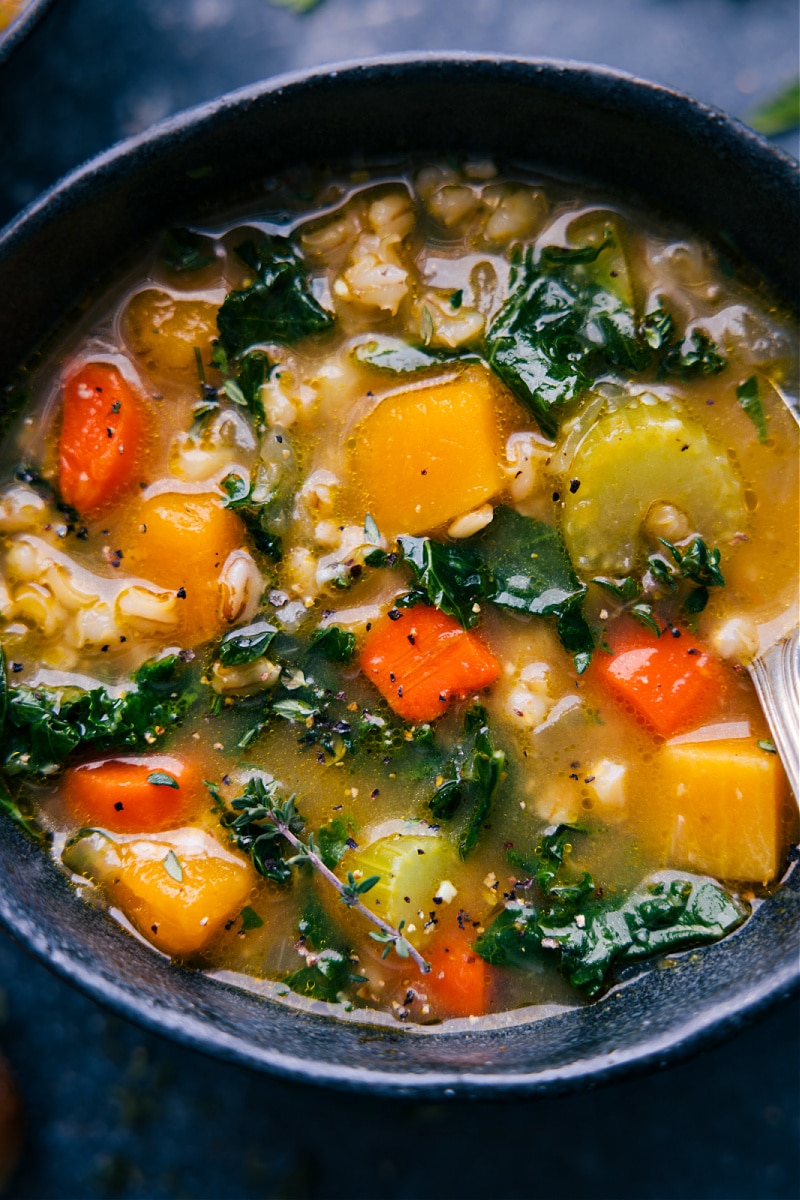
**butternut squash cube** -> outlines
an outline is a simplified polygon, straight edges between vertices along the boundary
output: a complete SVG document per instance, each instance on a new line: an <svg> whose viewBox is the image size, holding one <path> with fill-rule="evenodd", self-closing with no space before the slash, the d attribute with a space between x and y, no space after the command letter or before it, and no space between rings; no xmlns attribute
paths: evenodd
<svg viewBox="0 0 800 1200"><path fill-rule="evenodd" d="M188 827L153 837L112 838L100 831L93 831L66 849L63 860L71 869L102 884L110 901L134 924L148 941L170 956L187 959L201 952L230 918L237 915L253 891L256 879L250 863L222 846L213 836L199 829Z"/></svg>
<svg viewBox="0 0 800 1200"><path fill-rule="evenodd" d="M502 490L503 482L499 467L499 437L491 382L483 368L470 368L454 381L387 396L359 426L351 456L351 469L358 505L372 514L382 532L417 534L431 530L479 506Z"/></svg>
<svg viewBox="0 0 800 1200"><path fill-rule="evenodd" d="M660 754L660 766L665 789L663 815L668 860L672 866L692 869L725 880L767 883L777 875L781 856L781 805L785 790L785 778L778 758L760 749L749 740L726 740L666 745Z"/></svg>
<svg viewBox="0 0 800 1200"><path fill-rule="evenodd" d="M128 528L123 534L124 564L129 571L177 594L184 642L190 645L209 639L223 628L219 576L229 554L245 544L246 536L240 518L223 504L220 497L212 493L184 493L175 491L160 493L140 503L133 512Z"/></svg>

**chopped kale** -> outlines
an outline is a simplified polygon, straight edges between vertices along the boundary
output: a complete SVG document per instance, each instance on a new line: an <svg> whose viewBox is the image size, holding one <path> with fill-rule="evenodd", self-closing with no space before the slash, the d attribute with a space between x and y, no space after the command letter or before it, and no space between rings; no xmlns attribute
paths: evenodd
<svg viewBox="0 0 800 1200"><path fill-rule="evenodd" d="M414 603L419 596L457 619L467 629L478 620L480 602L484 600L502 608L534 615L556 617L559 636L564 648L573 655L579 673L588 667L595 639L581 609L586 587L577 578L560 534L551 525L531 519L503 506L497 506L492 522L480 534L453 547L427 538L399 537L398 542L405 561L411 566L416 583L409 599Z"/></svg>
<svg viewBox="0 0 800 1200"><path fill-rule="evenodd" d="M680 872L662 871L651 875L620 901L601 896L588 872L580 880L563 876L566 852L576 831L563 826L547 832L529 860L514 856L515 865L522 865L540 891L541 902L520 901L515 892L475 944L475 951L494 965L536 966L548 952L558 952L561 971L572 985L593 997L608 981L612 968L652 955L713 942L740 925L748 914L745 904L712 880Z"/></svg>
<svg viewBox="0 0 800 1200"><path fill-rule="evenodd" d="M453 360L453 356L439 354L413 346L401 339L387 336L376 336L353 347L352 356L359 364L394 374L412 374L439 368Z"/></svg>
<svg viewBox="0 0 800 1200"><path fill-rule="evenodd" d="M316 953L308 955L305 966L287 976L284 981L291 990L300 995L333 1003L344 999L348 987L352 982L362 983L366 981L366 977L354 973L349 955L332 947Z"/></svg>
<svg viewBox="0 0 800 1200"><path fill-rule="evenodd" d="M763 443L767 441L768 435L767 423L760 395L758 379L757 375L752 375L743 383L736 388L737 399L741 407L753 423L758 434L759 442Z"/></svg>
<svg viewBox="0 0 800 1200"><path fill-rule="evenodd" d="M263 920L255 910L248 905L243 908L240 914L242 921L241 930L245 932L262 927L264 923Z"/></svg>
<svg viewBox="0 0 800 1200"><path fill-rule="evenodd" d="M696 329L679 344L675 344L674 321L662 302L639 323L631 306L605 283L597 260L616 245L609 231L601 245L572 248L545 247L535 260L533 247L513 254L508 297L488 329L486 344L489 364L535 417L546 437L556 437L561 421L582 393L600 376L617 371L640 373L656 364L660 374L678 374L683 380L720 372L726 361L707 334Z"/></svg>
<svg viewBox="0 0 800 1200"><path fill-rule="evenodd" d="M261 620L244 627L231 631L222 638L217 651L217 657L224 666L237 666L252 662L264 656L278 632L276 628L265 621Z"/></svg>
<svg viewBox="0 0 800 1200"><path fill-rule="evenodd" d="M179 273L191 273L202 269L216 260L216 254L212 240L187 228L174 228L167 231L162 241L161 250L161 259L172 272Z"/></svg>
<svg viewBox="0 0 800 1200"><path fill-rule="evenodd" d="M440 773L446 777L437 788L430 802L432 813L436 819L451 819L462 806L466 811L466 824L459 841L459 853L463 859L474 849L491 808L505 770L506 756L503 751L494 749L491 740L486 711L480 704L474 704L465 714L463 738L457 744L451 764Z"/></svg>
<svg viewBox="0 0 800 1200"><path fill-rule="evenodd" d="M479 559L469 549L439 543L427 538L399 536L398 543L404 559L411 568L419 591L423 593L427 602L456 618L464 628L470 628L479 619L475 604L486 595L486 578Z"/></svg>
<svg viewBox="0 0 800 1200"><path fill-rule="evenodd" d="M197 698L178 655L169 655L144 663L134 675L131 684L117 694L101 685L91 689L84 689L73 685L32 687L28 685L9 686L3 743L2 766L8 775L48 776L57 773L73 751L82 746L90 746L96 751L128 746L152 745L171 727L177 725Z"/></svg>
<svg viewBox="0 0 800 1200"><path fill-rule="evenodd" d="M661 372L668 375L678 375L683 381L720 373L725 367L727 361L707 334L701 330L696 329L681 343L668 348L659 361Z"/></svg>
<svg viewBox="0 0 800 1200"><path fill-rule="evenodd" d="M276 343L290 345L311 334L327 330L333 324L334 316L321 306L312 293L304 263L289 241L283 238L263 236L258 241L249 240L236 247L236 253L255 275L250 286L229 292L218 313L217 323L223 348L230 356L240 356L253 346Z"/></svg>
<svg viewBox="0 0 800 1200"><path fill-rule="evenodd" d="M316 836L316 842L321 859L328 868L332 870L337 866L353 842L352 835L355 829L353 822L340 816L336 816L320 828Z"/></svg>
<svg viewBox="0 0 800 1200"><path fill-rule="evenodd" d="M535 262L532 246L522 255L518 250L513 257L508 298L492 322L487 335L487 351L490 365L536 418L543 432L550 437L556 436L561 419L583 390L599 375L613 365L637 371L645 369L650 360L650 349L640 336L631 310L620 298L597 283L590 268L604 251L615 245L608 235L601 245L567 249L545 247Z"/></svg>
<svg viewBox="0 0 800 1200"><path fill-rule="evenodd" d="M318 629L312 633L310 643L310 650L321 655L329 661L346 664L352 661L356 647L356 635L335 625L329 625Z"/></svg>
<svg viewBox="0 0 800 1200"><path fill-rule="evenodd" d="M592 632L581 611L586 588L577 578L560 534L550 525L525 517L511 509L500 505L495 511L493 521L474 541L491 581L485 597L499 607L540 616L556 616L559 637L565 649L573 655L579 673L588 667L594 643Z"/></svg>
<svg viewBox="0 0 800 1200"><path fill-rule="evenodd" d="M252 482L235 473L229 473L220 483L227 496L225 506L238 513L245 525L256 549L276 563L282 559L282 537L275 527L276 522L280 520L280 506L277 489L268 491L264 499L259 499L259 489L258 482Z"/></svg>

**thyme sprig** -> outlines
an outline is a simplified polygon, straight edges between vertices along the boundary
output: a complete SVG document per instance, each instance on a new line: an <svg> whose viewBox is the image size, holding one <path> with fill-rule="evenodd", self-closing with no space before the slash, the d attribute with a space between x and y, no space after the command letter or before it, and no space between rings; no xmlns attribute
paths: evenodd
<svg viewBox="0 0 800 1200"><path fill-rule="evenodd" d="M232 838L240 848L249 854L257 871L276 882L285 883L290 876L292 867L310 865L338 892L343 905L356 911L379 929L380 933L370 935L386 945L386 954L392 947L401 958L412 958L423 973L430 972L430 966L403 935L402 928L396 929L366 906L362 899L381 879L376 875L360 880L350 871L343 883L323 860L321 848L311 832L304 842L298 835L304 830L304 821L297 811L293 797L280 799L278 782L253 776L248 782L243 793L226 806L217 784L206 783L218 807L223 809L222 822L231 832ZM277 853L276 840L283 838L294 849L294 854L284 858Z"/></svg>

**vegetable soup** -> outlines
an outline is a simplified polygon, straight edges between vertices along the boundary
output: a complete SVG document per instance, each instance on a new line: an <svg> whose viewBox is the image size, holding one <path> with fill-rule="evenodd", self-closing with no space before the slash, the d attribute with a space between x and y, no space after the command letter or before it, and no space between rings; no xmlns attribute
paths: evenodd
<svg viewBox="0 0 800 1200"><path fill-rule="evenodd" d="M165 955L233 981L255 977L273 994L329 1012L379 1008L400 1021L427 1023L537 1005L584 1004L637 969L732 933L780 880L797 830L792 797L745 667L796 620L798 491L797 425L786 399L797 393L793 318L696 238L592 192L475 162L412 165L393 174L309 172L268 185L256 213L168 231L101 303L93 303L28 377L29 400L5 441L0 498L0 638L5 656L1 807L48 848L85 897Z"/></svg>

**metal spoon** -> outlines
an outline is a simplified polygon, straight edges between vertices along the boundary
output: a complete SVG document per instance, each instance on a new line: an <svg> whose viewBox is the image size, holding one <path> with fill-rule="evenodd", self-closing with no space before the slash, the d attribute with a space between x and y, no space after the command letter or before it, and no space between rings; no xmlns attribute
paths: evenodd
<svg viewBox="0 0 800 1200"><path fill-rule="evenodd" d="M748 667L774 739L775 746L785 769L795 797L800 804L800 632L797 627L789 635L781 638L760 652Z"/></svg>

